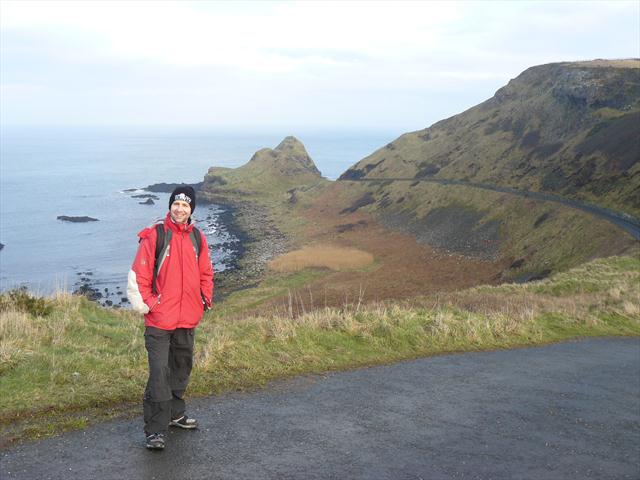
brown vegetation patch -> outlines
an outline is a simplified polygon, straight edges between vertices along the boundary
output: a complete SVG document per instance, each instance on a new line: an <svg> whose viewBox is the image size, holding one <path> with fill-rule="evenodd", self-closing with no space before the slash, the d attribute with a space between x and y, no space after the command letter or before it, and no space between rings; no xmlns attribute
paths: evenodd
<svg viewBox="0 0 640 480"><path fill-rule="evenodd" d="M320 245L327 244L369 252L377 262L364 271L353 270L331 271L301 288L294 289L279 297L275 297L259 307L261 312L273 309L277 311L284 309L297 314L328 306L341 308L347 305L395 299L408 299L437 292L450 291L477 285L499 283L501 273L512 262L507 260L490 261L467 257L419 243L413 236L387 229L362 209L346 214L340 214L341 210L362 196L365 190L363 186L339 182L330 186L307 208L299 212L310 221L303 235L307 242ZM358 228L343 228L353 224Z"/></svg>
<svg viewBox="0 0 640 480"><path fill-rule="evenodd" d="M332 245L315 245L305 247L301 249L289 252L274 259L268 264L270 269L280 272L289 272L298 271L308 267L324 268L328 268L336 271L358 269L370 264L374 260L373 255L367 252L353 248L348 248Z"/></svg>

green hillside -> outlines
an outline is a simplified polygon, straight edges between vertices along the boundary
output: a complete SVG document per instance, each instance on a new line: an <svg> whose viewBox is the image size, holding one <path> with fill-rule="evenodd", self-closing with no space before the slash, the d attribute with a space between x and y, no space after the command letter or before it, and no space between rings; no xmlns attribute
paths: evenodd
<svg viewBox="0 0 640 480"><path fill-rule="evenodd" d="M211 167L204 178L204 183L201 189L201 195L210 200L215 200L219 198L232 199L272 199L287 200L293 195L292 189L327 182L323 178L301 142L292 136L287 136L275 149L264 148L256 152L250 160L241 167L235 168Z"/></svg>
<svg viewBox="0 0 640 480"><path fill-rule="evenodd" d="M439 122L426 129L405 134L357 163L342 175L341 179L382 178L395 177L453 179L547 192L587 201L640 217L640 71L640 59L623 60L549 64L530 68L496 92L492 98L462 113Z"/></svg>

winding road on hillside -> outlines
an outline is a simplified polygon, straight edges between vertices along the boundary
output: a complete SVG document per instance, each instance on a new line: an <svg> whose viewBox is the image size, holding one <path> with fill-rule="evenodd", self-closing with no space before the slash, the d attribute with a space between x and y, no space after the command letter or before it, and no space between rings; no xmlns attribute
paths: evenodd
<svg viewBox="0 0 640 480"><path fill-rule="evenodd" d="M361 178L359 179L343 179L338 181L345 181L379 183L392 181L415 182L427 182L445 185L455 185L476 188L517 195L522 197L559 203L577 209L582 210L597 216L606 220L630 233L636 240L640 240L640 220L628 214L611 210L603 207L556 195L487 184L448 179L422 178Z"/></svg>
<svg viewBox="0 0 640 480"><path fill-rule="evenodd" d="M171 431L165 452L149 452L143 447L140 417L134 421L114 421L55 438L17 446L3 452L0 458L1 479L190 479L337 479L417 479L640 479L640 338L600 338L522 349L446 355L326 375L298 377L252 393L235 393L191 401L191 413L202 422L198 431Z"/></svg>

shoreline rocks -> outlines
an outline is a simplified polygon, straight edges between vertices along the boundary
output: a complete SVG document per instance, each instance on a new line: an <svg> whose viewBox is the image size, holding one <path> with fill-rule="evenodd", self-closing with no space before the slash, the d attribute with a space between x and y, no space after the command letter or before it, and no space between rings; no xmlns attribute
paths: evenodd
<svg viewBox="0 0 640 480"><path fill-rule="evenodd" d="M200 182L195 184L181 183L161 183L150 185L141 189L146 191L158 193L170 193L176 188L183 185L189 185L194 188L197 192L202 186L204 182Z"/></svg>
<svg viewBox="0 0 640 480"><path fill-rule="evenodd" d="M240 241L242 248L234 262L235 266L216 275L215 299L219 300L236 291L255 286L264 275L268 261L276 256L286 252L292 240L281 232L271 218L267 208L252 202L241 202L228 199L217 199L216 202L231 207L229 223L225 223L229 229Z"/></svg>
<svg viewBox="0 0 640 480"><path fill-rule="evenodd" d="M138 194L136 195L132 195L131 198L141 199L145 198L149 199L156 200L156 201L160 199L157 195L151 194Z"/></svg>

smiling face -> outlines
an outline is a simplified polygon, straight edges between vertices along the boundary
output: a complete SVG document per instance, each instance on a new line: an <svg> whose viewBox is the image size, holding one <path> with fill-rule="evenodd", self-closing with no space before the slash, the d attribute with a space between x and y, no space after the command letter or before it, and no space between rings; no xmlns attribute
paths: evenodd
<svg viewBox="0 0 640 480"><path fill-rule="evenodd" d="M170 210L170 214L173 221L179 224L186 224L191 214L191 206L186 202L177 200L172 203Z"/></svg>

